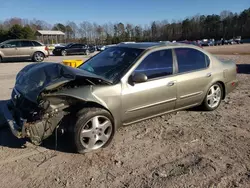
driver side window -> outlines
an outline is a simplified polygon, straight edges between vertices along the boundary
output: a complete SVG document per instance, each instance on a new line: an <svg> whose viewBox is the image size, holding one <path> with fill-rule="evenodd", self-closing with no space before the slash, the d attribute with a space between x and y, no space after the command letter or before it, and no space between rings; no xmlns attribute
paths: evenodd
<svg viewBox="0 0 250 188"><path fill-rule="evenodd" d="M172 50L170 49L166 49L168 50L162 50L154 52L153 52L146 57L135 70L134 72L137 73L142 73L146 75L148 79L151 79L158 78L170 75L174 74L173 73L173 63Z"/></svg>

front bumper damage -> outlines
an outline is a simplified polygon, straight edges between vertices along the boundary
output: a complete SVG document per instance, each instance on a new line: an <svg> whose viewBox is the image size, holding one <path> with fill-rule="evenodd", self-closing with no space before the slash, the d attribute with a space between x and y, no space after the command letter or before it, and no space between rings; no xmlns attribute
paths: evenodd
<svg viewBox="0 0 250 188"><path fill-rule="evenodd" d="M8 106L10 105L11 101L11 100L7 101L2 107L2 111L5 119L10 128L10 129L14 136L16 136L18 138L23 138L25 137L23 133L22 134L22 130L21 127L25 127L22 125L24 124L22 121L21 125L18 125L13 116Z"/></svg>
<svg viewBox="0 0 250 188"><path fill-rule="evenodd" d="M18 138L29 138L33 144L37 145L41 144L43 140L50 136L54 131L56 127L60 122L64 116L65 115L63 111L58 111L52 115L51 115L47 117L43 117L42 119L31 122L18 116L18 113L16 113L16 110L12 102L12 100L9 100L2 108L3 114L8 125L9 125L10 129L14 136Z"/></svg>

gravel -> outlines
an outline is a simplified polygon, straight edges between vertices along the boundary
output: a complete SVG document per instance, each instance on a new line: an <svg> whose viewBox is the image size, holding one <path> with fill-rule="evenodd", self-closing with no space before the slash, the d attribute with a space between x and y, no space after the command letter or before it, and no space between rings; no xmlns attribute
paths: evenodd
<svg viewBox="0 0 250 188"><path fill-rule="evenodd" d="M83 155L71 153L70 145L64 137L58 137L58 149L54 151L55 141L53 137L45 142L43 146L36 147L28 142L15 139L7 129L0 129L0 187L38 187L42 188L55 187L151 187L249 187L250 182L250 75L246 69L250 70L250 55L219 55L218 58L234 59L240 66L244 65L244 69L239 70L237 77L241 83L237 89L228 96L218 109L212 112L182 111L163 116L122 128L116 134L112 143L109 147L99 151ZM0 100L8 99L13 86L16 73L28 63L9 63L0 65Z"/></svg>

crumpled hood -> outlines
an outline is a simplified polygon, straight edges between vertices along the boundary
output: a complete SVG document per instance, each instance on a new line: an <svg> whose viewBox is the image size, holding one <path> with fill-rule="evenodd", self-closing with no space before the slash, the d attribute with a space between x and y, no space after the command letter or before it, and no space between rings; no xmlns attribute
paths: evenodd
<svg viewBox="0 0 250 188"><path fill-rule="evenodd" d="M57 87L63 84L77 79L92 78L100 80L103 80L103 78L97 76L86 71L74 68L58 63L47 63L43 62L45 63L30 64L25 67L17 74L16 78L15 89L21 93L26 98L33 102L37 103L37 99L40 94L43 90L56 88Z"/></svg>

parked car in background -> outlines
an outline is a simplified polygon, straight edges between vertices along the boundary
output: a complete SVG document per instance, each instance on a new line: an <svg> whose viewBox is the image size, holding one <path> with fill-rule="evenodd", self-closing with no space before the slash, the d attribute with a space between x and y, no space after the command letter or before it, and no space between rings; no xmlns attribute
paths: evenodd
<svg viewBox="0 0 250 188"><path fill-rule="evenodd" d="M195 41L190 41L184 40L186 41L178 41L178 43L182 43L189 44L197 46L201 48L203 48L202 45Z"/></svg>
<svg viewBox="0 0 250 188"><path fill-rule="evenodd" d="M237 36L234 40L237 44L242 44L243 43L241 39L241 36Z"/></svg>
<svg viewBox="0 0 250 188"><path fill-rule="evenodd" d="M104 51L106 47L104 44L103 46L99 46L98 51Z"/></svg>
<svg viewBox="0 0 250 188"><path fill-rule="evenodd" d="M220 60L198 46L176 43L167 44L156 42L146 42L144 43L120 44L108 48L84 62L80 67L74 68L58 63L52 63L32 64L25 67L17 74L16 81L11 97L7 104L2 106L4 115L13 134L19 138L29 137L34 144L39 145L55 131L69 134L71 139L67 143L73 143L72 147L79 153L84 153L93 151L106 146L110 143L116 131L119 127L128 125L167 113L198 106L203 110L210 111L217 109L224 98L237 87L238 83L236 78L237 68L235 63L229 60L225 61Z"/></svg>
<svg viewBox="0 0 250 188"><path fill-rule="evenodd" d="M228 39L230 40L225 40L224 43L226 45L230 45L237 44L234 39Z"/></svg>
<svg viewBox="0 0 250 188"><path fill-rule="evenodd" d="M222 40L216 40L214 43L215 46L222 45Z"/></svg>
<svg viewBox="0 0 250 188"><path fill-rule="evenodd" d="M59 55L63 56L70 55L81 55L81 54L85 55L89 55L90 52L87 45L83 44L75 43L69 43L68 45L64 46L59 46L55 47L55 48L52 53L55 55Z"/></svg>
<svg viewBox="0 0 250 188"><path fill-rule="evenodd" d="M204 46L214 46L214 39L205 39L201 40L201 45Z"/></svg>
<svg viewBox="0 0 250 188"><path fill-rule="evenodd" d="M97 51L97 47L94 45L89 45L88 48L89 52L92 53L96 51Z"/></svg>
<svg viewBox="0 0 250 188"><path fill-rule="evenodd" d="M43 44L39 42L34 40L18 39L11 39L13 40L8 40L1 43L0 44L0 62L5 61L12 59L31 59L35 62L42 62L44 59L45 58L49 56L49 51L48 47Z"/></svg>
<svg viewBox="0 0 250 188"><path fill-rule="evenodd" d="M97 45L97 51L102 51L106 48L105 47L104 45Z"/></svg>

